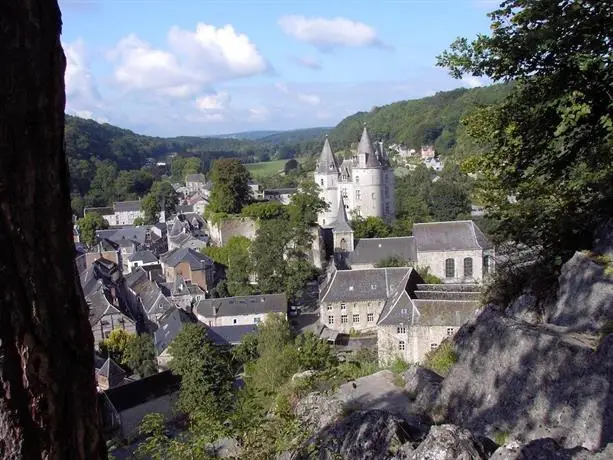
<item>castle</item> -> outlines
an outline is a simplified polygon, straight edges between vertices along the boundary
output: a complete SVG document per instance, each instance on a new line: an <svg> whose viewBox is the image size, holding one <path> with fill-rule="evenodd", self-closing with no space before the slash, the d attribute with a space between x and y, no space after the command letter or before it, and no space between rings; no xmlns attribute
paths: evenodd
<svg viewBox="0 0 613 460"><path fill-rule="evenodd" d="M346 159L340 164L331 149L327 136L314 174L315 182L320 186L320 195L329 205L328 210L319 214L318 221L320 226L326 228L334 227L339 217L339 211L344 208L347 215L355 215L363 217L380 217L390 224L395 217L394 196L394 175L389 163L389 159L384 151L382 143L372 144L365 124L357 150L357 155Z"/></svg>

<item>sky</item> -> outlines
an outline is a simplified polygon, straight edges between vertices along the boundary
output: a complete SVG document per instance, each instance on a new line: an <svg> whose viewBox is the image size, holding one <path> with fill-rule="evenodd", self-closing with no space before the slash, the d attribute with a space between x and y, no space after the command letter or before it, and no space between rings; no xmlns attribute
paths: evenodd
<svg viewBox="0 0 613 460"><path fill-rule="evenodd" d="M66 79L67 113L157 136L207 135L259 130L281 130L335 125L348 115L401 100L418 98L459 87L477 87L489 82L469 76L459 80L452 79L445 70L435 66L437 56L458 36L471 38L490 29L487 14L497 3L490 0L66 0L59 0L63 22L62 42L67 59Z"/></svg>

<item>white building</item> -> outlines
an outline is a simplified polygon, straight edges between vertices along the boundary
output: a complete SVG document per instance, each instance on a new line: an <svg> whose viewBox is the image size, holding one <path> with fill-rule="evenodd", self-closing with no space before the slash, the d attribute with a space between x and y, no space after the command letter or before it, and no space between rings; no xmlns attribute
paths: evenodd
<svg viewBox="0 0 613 460"><path fill-rule="evenodd" d="M357 150L357 154L350 158L345 159L340 165L332 151L327 137L314 175L315 181L320 188L320 195L329 205L329 209L318 216L318 223L323 227L332 227L338 218L339 203L342 197L347 214L354 213L363 217L380 217L390 223L395 217L394 196L394 175L387 156L380 142L374 148L365 125Z"/></svg>
<svg viewBox="0 0 613 460"><path fill-rule="evenodd" d="M185 180L187 189L189 194L197 192L203 192L206 188L206 177L202 174L191 174L186 176Z"/></svg>
<svg viewBox="0 0 613 460"><path fill-rule="evenodd" d="M199 321L210 327L250 325L257 324L264 321L268 314L273 313L287 315L287 298L285 294L273 294L206 299L202 299L194 306L194 313Z"/></svg>

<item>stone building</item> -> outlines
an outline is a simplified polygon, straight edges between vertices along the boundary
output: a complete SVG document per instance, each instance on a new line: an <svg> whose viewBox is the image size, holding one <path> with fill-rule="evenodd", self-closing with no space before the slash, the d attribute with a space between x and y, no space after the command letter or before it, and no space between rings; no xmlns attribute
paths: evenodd
<svg viewBox="0 0 613 460"><path fill-rule="evenodd" d="M196 192L200 192L204 193L207 188L207 184L206 177L202 174L191 174L186 176L185 181L185 186L190 194Z"/></svg>
<svg viewBox="0 0 613 460"><path fill-rule="evenodd" d="M394 195L394 175L387 156L383 148L382 143L372 144L366 126L365 126L355 154L351 158L347 158L340 164L331 149L328 139L326 138L314 176L315 182L320 188L320 195L329 205L329 209L318 216L318 223L323 227L328 228L333 226L338 217L339 204L342 200L347 214L353 213L363 217L376 216L390 222L395 218Z"/></svg>
<svg viewBox="0 0 613 460"><path fill-rule="evenodd" d="M174 282L179 275L187 282L197 285L206 292L214 285L214 277L215 273L213 261L205 255L190 248L179 248L171 250L167 253L162 255L160 260L165 278L169 282Z"/></svg>
<svg viewBox="0 0 613 460"><path fill-rule="evenodd" d="M250 325L257 324L264 321L267 315L273 313L287 315L288 304L286 294L269 294L208 299L201 299L195 306L193 311L199 321L210 327L245 325Z"/></svg>

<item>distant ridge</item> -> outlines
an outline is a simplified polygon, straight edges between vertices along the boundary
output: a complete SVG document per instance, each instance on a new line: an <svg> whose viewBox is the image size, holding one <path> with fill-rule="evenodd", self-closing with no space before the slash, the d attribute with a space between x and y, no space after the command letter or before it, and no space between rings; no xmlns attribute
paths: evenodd
<svg viewBox="0 0 613 460"><path fill-rule="evenodd" d="M246 140L261 142L275 144L279 144L311 140L319 137L333 129L332 127L316 127L309 128L279 131L270 130L250 131L226 134L203 136L212 138Z"/></svg>

